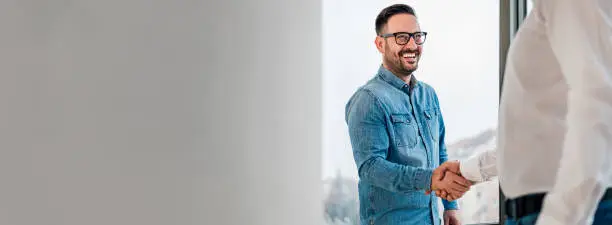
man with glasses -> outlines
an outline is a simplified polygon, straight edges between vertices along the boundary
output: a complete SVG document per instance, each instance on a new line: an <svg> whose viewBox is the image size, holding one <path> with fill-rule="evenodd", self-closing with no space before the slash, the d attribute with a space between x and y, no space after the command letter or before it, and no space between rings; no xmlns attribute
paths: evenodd
<svg viewBox="0 0 612 225"><path fill-rule="evenodd" d="M427 33L421 30L414 11L409 5L397 4L383 9L376 18L375 25L377 36L375 40L376 47L382 55L383 61L376 76L356 91L347 104L345 115L359 176L360 224L401 225L440 225L441 220L438 214L438 197L425 194L432 190L442 190L455 196L462 196L469 188L471 183L462 177L452 173L443 173L441 169L435 169L448 159L444 142L445 128L436 94L432 87L416 79L413 73L417 68ZM459 225L456 201L444 201L444 225Z"/></svg>

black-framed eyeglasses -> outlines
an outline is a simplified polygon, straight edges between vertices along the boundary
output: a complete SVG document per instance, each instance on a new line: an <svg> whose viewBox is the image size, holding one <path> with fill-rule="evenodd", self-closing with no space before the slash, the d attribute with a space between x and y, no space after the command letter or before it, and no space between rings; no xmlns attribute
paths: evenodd
<svg viewBox="0 0 612 225"><path fill-rule="evenodd" d="M395 40L398 45L403 45L407 44L410 40L412 38L414 39L416 44L418 45L422 45L425 41L427 33L428 32L415 32L411 33L407 32L398 32L394 33L382 34L378 36L385 38L390 37L395 37Z"/></svg>

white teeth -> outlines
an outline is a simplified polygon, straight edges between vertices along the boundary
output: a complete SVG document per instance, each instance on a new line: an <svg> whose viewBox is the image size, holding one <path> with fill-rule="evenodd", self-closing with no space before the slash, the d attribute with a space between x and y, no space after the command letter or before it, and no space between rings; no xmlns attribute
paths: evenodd
<svg viewBox="0 0 612 225"><path fill-rule="evenodd" d="M401 56L404 57L412 57L412 58L416 57L416 54L414 53L405 53Z"/></svg>

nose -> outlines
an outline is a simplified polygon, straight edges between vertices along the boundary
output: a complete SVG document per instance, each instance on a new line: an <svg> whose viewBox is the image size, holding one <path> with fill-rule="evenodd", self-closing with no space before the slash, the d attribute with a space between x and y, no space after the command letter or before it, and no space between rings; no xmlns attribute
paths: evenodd
<svg viewBox="0 0 612 225"><path fill-rule="evenodd" d="M415 39L414 38L410 38L408 42L404 47L411 50L416 50L418 46L416 43Z"/></svg>

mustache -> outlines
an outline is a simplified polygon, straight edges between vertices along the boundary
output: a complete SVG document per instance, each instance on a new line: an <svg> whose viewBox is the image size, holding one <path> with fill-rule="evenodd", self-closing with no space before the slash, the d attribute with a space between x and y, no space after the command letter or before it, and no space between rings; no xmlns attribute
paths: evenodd
<svg viewBox="0 0 612 225"><path fill-rule="evenodd" d="M415 49L416 50L412 50L408 49L410 50L403 50L398 53L399 56L400 54L400 56L404 54L405 53L415 53L416 55L420 55L420 52L419 51Z"/></svg>

